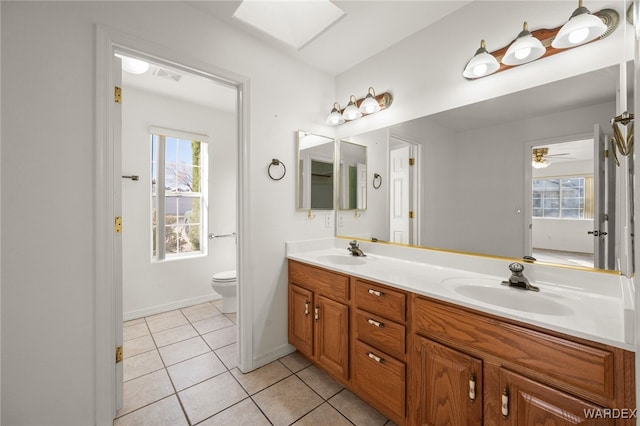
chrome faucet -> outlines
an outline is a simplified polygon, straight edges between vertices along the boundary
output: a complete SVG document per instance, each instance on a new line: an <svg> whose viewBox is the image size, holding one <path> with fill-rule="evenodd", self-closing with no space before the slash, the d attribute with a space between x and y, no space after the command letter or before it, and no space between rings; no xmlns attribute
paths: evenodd
<svg viewBox="0 0 640 426"><path fill-rule="evenodd" d="M366 256L363 252L359 247L358 243L356 240L352 240L349 244L351 246L347 248L352 255L354 256L358 256L362 257Z"/></svg>
<svg viewBox="0 0 640 426"><path fill-rule="evenodd" d="M524 266L518 262L514 262L509 265L509 269L512 273L512 274L507 281L502 281L502 285L506 285L512 287L520 288L525 290L529 290L538 292L540 289L530 284L527 278L523 274Z"/></svg>

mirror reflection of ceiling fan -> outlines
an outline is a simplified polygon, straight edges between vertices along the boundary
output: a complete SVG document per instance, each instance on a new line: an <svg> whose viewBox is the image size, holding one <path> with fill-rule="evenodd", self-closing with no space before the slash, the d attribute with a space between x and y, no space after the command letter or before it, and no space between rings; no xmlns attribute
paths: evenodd
<svg viewBox="0 0 640 426"><path fill-rule="evenodd" d="M565 153L549 154L549 147L545 147L541 148L533 148L532 153L532 167L539 169L548 167L551 163L550 158L555 158L560 157L566 159L574 159L571 157L567 157L571 153Z"/></svg>

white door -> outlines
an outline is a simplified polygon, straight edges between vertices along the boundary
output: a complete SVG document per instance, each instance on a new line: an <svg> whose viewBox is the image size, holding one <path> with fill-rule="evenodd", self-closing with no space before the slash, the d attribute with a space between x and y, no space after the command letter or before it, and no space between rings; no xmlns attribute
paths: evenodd
<svg viewBox="0 0 640 426"><path fill-rule="evenodd" d="M367 169L366 164L362 163L356 163L357 181L357 209L363 210L367 208Z"/></svg>
<svg viewBox="0 0 640 426"><path fill-rule="evenodd" d="M606 268L606 253L605 244L607 236L605 219L606 215L605 195L606 191L605 158L604 154L605 146L605 136L597 123L594 127L594 180L593 184L594 194L594 212L593 229L588 233L594 236L594 267L603 269Z"/></svg>
<svg viewBox="0 0 640 426"><path fill-rule="evenodd" d="M410 168L409 164L410 150L409 145L390 151L390 199L390 238L391 242L406 244L410 244L410 220L409 216L410 206Z"/></svg>
<svg viewBox="0 0 640 426"><path fill-rule="evenodd" d="M122 249L122 230L116 233L114 241L114 251L113 255L114 265L114 327L116 348L123 348L123 286ZM121 165L122 151L122 110L121 103L114 102L113 115L113 120L114 172L114 195L113 203L115 216L122 219L122 169ZM123 407L123 361L116 363L115 394L116 411ZM121 59L114 56L114 83L116 87L122 88L122 76Z"/></svg>

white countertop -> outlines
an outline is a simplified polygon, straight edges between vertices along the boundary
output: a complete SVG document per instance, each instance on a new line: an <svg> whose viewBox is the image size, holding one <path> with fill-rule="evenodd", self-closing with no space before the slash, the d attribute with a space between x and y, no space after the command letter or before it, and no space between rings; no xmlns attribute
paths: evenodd
<svg viewBox="0 0 640 426"><path fill-rule="evenodd" d="M635 352L634 333L633 281L629 278L608 272L584 271L546 265L523 263L525 267L524 274L532 284L540 288L540 292L528 291L501 286L500 282L509 278L508 260L467 255L360 241L360 246L367 256L361 259L350 256L347 250L348 240L339 238L287 243L287 258L329 269L491 314L617 347ZM507 295L512 300L522 299L521 309L512 309L491 303L490 294L501 290L514 293ZM460 285L482 297L465 296ZM476 285L479 289L468 289Z"/></svg>

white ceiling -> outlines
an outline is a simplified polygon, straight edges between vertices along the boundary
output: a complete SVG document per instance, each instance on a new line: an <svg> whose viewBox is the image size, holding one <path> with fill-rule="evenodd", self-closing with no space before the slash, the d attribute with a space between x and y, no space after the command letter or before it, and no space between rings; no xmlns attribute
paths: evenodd
<svg viewBox="0 0 640 426"><path fill-rule="evenodd" d="M333 4L344 11L344 16L304 46L297 50L274 37L234 18L233 14L240 4L241 0L219 1L186 1L193 7L211 16L221 20L261 40L265 43L318 69L336 75L371 57L466 5L474 0L451 0L443 1L411 0L407 1L397 0L392 1L386 0L332 0ZM297 1L295 0L274 0L274 3L285 1ZM268 3L272 0L263 0L262 3ZM301 2L312 0L297 0Z"/></svg>

